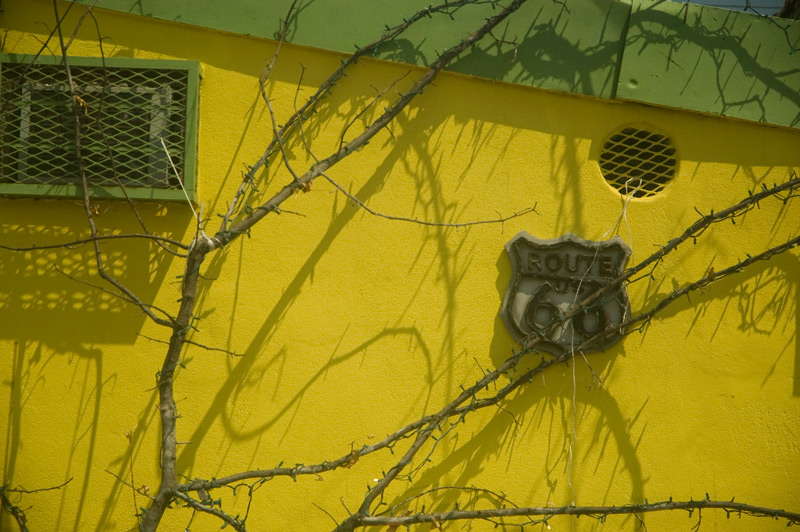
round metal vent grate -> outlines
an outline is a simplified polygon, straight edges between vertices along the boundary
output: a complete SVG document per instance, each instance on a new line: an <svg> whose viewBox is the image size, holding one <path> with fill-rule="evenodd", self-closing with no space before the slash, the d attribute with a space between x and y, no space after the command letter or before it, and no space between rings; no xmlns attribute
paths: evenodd
<svg viewBox="0 0 800 532"><path fill-rule="evenodd" d="M622 194L631 194L636 198L648 197L660 192L674 176L677 163L674 148L669 137L651 130L638 127L626 127L608 138L603 146L599 164L604 177L609 184Z"/></svg>

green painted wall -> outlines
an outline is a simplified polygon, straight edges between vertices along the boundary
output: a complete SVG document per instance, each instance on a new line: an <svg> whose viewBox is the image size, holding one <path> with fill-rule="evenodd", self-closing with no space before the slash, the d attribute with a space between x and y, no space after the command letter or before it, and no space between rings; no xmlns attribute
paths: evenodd
<svg viewBox="0 0 800 532"><path fill-rule="evenodd" d="M650 0L634 0L617 94L623 98L673 107L677 107L792 127L800 127L800 24L737 12L694 5Z"/></svg>
<svg viewBox="0 0 800 532"><path fill-rule="evenodd" d="M525 85L604 98L618 98L792 127L800 127L800 23L714 8L665 1L633 0L632 4L610 0L572 0L568 3L530 0L496 32L452 65L453 71ZM383 28L401 24L406 17L432 4L427 0L402 1L322 0L313 2L297 2L287 39L296 44L347 53L378 38ZM97 5L110 9L263 38L275 38L280 22L288 13L292 0L216 2L211 1L99 0ZM420 65L430 64L440 52L497 9L490 4L464 5L454 18L438 13L420 22L377 54L380 58Z"/></svg>

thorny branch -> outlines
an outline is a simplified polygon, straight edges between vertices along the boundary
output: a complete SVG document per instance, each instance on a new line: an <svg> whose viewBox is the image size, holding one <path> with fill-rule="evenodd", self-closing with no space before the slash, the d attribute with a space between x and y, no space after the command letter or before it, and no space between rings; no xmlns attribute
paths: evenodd
<svg viewBox="0 0 800 532"><path fill-rule="evenodd" d="M190 497L187 494L177 491L172 494L177 498L185 503L189 507L195 510L212 515L222 520L227 525L240 532L246 532L245 523L215 507L213 501L210 501L210 504L204 504Z"/></svg>
<svg viewBox="0 0 800 532"><path fill-rule="evenodd" d="M393 27L387 27L381 37L371 43L356 49L352 55L343 61L338 69L328 77L306 101L284 124L278 131L278 135L270 142L261 157L248 169L221 222L218 234L227 232L234 215L239 212L241 200L254 183L258 172L264 167L275 153L281 139L285 139L301 126L301 122L315 111L316 106L325 99L339 80L344 76L346 71L363 57L377 54L381 47L394 41L414 24L435 14L445 14L451 17L460 9L467 5L494 4L496 0L455 0L432 6L419 11L400 24ZM283 22L285 29L290 19L290 14ZM279 33L279 38L286 35L284 28ZM266 80L262 75L262 87ZM265 75L269 74L268 68Z"/></svg>
<svg viewBox="0 0 800 532"><path fill-rule="evenodd" d="M225 246L241 235L246 233L270 212L277 212L280 205L298 190L305 190L312 181L326 170L368 143L370 139L396 116L435 79L438 73L474 43L478 41L526 1L515 0L498 14L490 18L481 28L454 47L444 52L414 84L409 92L401 96L376 120L359 135L333 154L316 164L309 170L284 187L268 201L250 212L232 227L227 230L227 217L223 219L220 231L210 238L203 233L198 234L189 249L186 268L182 281L182 293L178 315L172 324L173 332L168 350L158 377L159 403L162 436L161 463L161 480L156 499L144 515L141 527L144 531L155 531L178 486L176 479L176 427L177 411L174 400L173 380L182 347L192 323L200 266L206 255L214 250ZM375 498L404 466L400 466L368 496L360 512ZM414 446L418 449L423 445L432 430L432 426L422 432ZM270 152L270 148L254 167L263 166ZM240 188L231 204L236 204L243 189ZM432 8L428 8L420 16L429 16ZM228 213L235 212L230 207ZM283 131L278 131L279 138Z"/></svg>
<svg viewBox="0 0 800 532"><path fill-rule="evenodd" d="M12 502L8 495L9 493L22 494L34 494L49 491L58 490L70 483L74 479L70 478L69 479L55 486L30 490L22 488L10 488L6 486L0 486L0 505L4 511L10 514L14 519L20 531L21 532L28 532L27 521L27 517L24 510L16 504Z"/></svg>
<svg viewBox="0 0 800 532"><path fill-rule="evenodd" d="M500 508L480 510L463 510L455 509L447 512L429 513L422 513L406 516L367 516L359 519L358 526L407 526L420 523L441 523L451 521L486 519L508 517L542 517L539 523L546 523L549 518L560 515L575 516L587 516L603 521L610 515L630 515L642 513L684 510L690 513L704 509L716 509L725 511L728 517L746 515L787 520L787 525L800 524L800 513L790 512L730 501L714 501L707 498L702 500L678 501L669 501L620 506L579 506Z"/></svg>
<svg viewBox="0 0 800 532"><path fill-rule="evenodd" d="M146 497L152 500L153 498L147 492L144 486L142 487L136 488L135 485L121 477L117 474L105 468L105 472L112 476L125 486L131 488L134 495L134 502L135 500L135 493ZM138 511L138 506L136 506L136 511Z"/></svg>
<svg viewBox="0 0 800 532"><path fill-rule="evenodd" d="M306 189L313 180L341 160L363 147L385 126L391 121L417 96L434 81L439 72L447 66L464 51L483 38L490 31L520 7L527 0L514 0L498 14L492 17L478 30L455 46L445 51L412 86L408 92L400 97L377 119L359 135L331 155L316 164L309 170L284 187L270 199L254 209L241 220L228 230L222 229L211 239L213 248L225 246L242 234L246 234L251 228L268 214L277 210L279 206L297 191Z"/></svg>
<svg viewBox="0 0 800 532"><path fill-rule="evenodd" d="M665 256L677 249L679 245L686 242L690 239L694 242L712 225L729 219L735 224L735 219L742 216L758 206L759 202L770 197L779 197L784 192L789 192L800 188L800 177L793 173L792 179L770 188L763 187L761 191L755 194L751 192L749 196L736 204L715 213L712 211L707 215L700 213L700 218L686 229L681 235L671 240L664 246L634 267L628 269L621 275L609 283L585 298L575 310L564 316L564 320L568 319L577 314L578 309L582 310L603 297L615 292L635 275L650 266L655 267L662 261ZM789 198L783 198L784 202Z"/></svg>
<svg viewBox="0 0 800 532"><path fill-rule="evenodd" d="M424 491L413 496L408 497L378 513L377 516L389 514L393 511L399 508L404 507L415 500L440 491L455 491L463 493L472 493L472 494L489 496L495 499L497 503L502 505L509 504L518 509L518 506L512 502L503 494L491 490L469 486L438 486Z"/></svg>
<svg viewBox="0 0 800 532"><path fill-rule="evenodd" d="M69 61L68 50L60 23L57 23L56 27L62 59L71 101L73 119L75 159L78 169L83 195L83 202L92 238L95 258L99 276L114 287L130 301L141 309L151 320L160 325L170 327L173 320L160 318L154 314L149 305L145 304L139 297L105 270L100 243L96 238L97 230L92 209L88 180L82 154L81 136L80 101L72 76ZM53 0L53 8L56 21L60 20L57 0Z"/></svg>
<svg viewBox="0 0 800 532"><path fill-rule="evenodd" d="M462 421L467 414L499 403L515 390L531 382L533 377L553 366L567 361L578 354L585 356L582 349L597 342L605 332L588 339L574 350L566 350L554 358L543 359L538 365L518 376L489 396L478 398L478 394L503 375L510 375L523 356L535 351L535 340L484 377L436 414L422 417L376 443L355 449L335 460L307 466L284 467L280 464L273 469L248 471L208 481L198 480L175 487L180 491L210 490L226 485L253 479L269 480L281 476L296 478L303 475L316 475L339 468L349 468L362 457L382 449L392 448L401 440L416 437L412 446L392 470L368 493L375 493L390 482L389 475L408 464L434 430L444 431L441 423L448 419L455 419L449 423L454 425ZM800 244L799 236L729 267L707 275L664 298L648 311L632 317L620 327L625 328L637 322L648 320L680 297L729 275L739 272L757 261L765 260ZM758 201L771 197L781 198L780 194L800 185L795 178L785 183L762 191L715 215L704 216L680 237L682 242L701 235L707 225L727 219L733 220L756 206ZM348 530L354 527L383 523L362 520L369 515L369 501L375 499L368 496L360 510L338 525L337 530ZM609 514L680 509L669 505L644 505L653 509L645 510L640 506L604 507ZM580 312L597 302L597 292L577 306L574 313ZM647 265L656 262L652 255L624 273L640 271ZM562 318L540 331L542 337L566 318ZM593 510L579 510L574 515L603 514ZM456 519L482 518L463 513ZM760 515L775 515L776 510L766 509ZM437 522L449 520L443 515L435 515ZM675 503L701 505L706 503L691 500L690 503ZM783 517L792 520L795 514L788 512ZM669 252L678 246L673 239ZM663 257L663 247L655 255ZM787 201L791 195L782 199Z"/></svg>
<svg viewBox="0 0 800 532"><path fill-rule="evenodd" d="M620 325L620 329L626 329L639 322L648 322L660 312L665 307L679 298L690 293L701 289L710 284L723 278L740 272L749 265L759 261L767 260L774 256L785 252L800 245L800 235L779 245L770 248L726 268L716 271L711 271L701 278L681 288L674 291L662 299L649 310L627 320ZM595 336L591 341L601 341L609 333L606 331Z"/></svg>

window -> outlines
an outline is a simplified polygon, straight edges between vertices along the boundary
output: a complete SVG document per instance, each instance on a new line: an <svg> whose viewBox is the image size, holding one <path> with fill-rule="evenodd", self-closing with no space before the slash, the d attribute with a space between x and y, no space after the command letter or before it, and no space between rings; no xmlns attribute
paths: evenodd
<svg viewBox="0 0 800 532"><path fill-rule="evenodd" d="M79 105L80 135L80 151L93 198L123 198L126 192L131 198L185 201L184 187L190 198L194 197L199 67L196 62L110 58L106 59L73 57L69 59L73 90ZM81 197L83 193L75 146L75 123L66 71L60 58L11 55L0 56L0 195L11 195ZM170 158L177 170L181 182L170 164Z"/></svg>

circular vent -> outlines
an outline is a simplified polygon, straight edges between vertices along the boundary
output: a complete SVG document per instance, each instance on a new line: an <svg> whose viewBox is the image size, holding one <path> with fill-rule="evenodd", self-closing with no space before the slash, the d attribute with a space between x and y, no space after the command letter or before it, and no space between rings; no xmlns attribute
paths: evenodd
<svg viewBox="0 0 800 532"><path fill-rule="evenodd" d="M604 177L609 184L622 194L630 194L638 198L651 196L661 191L674 176L677 163L675 150L669 137L651 130L637 127L626 127L608 138L604 144L600 156L600 167Z"/></svg>

